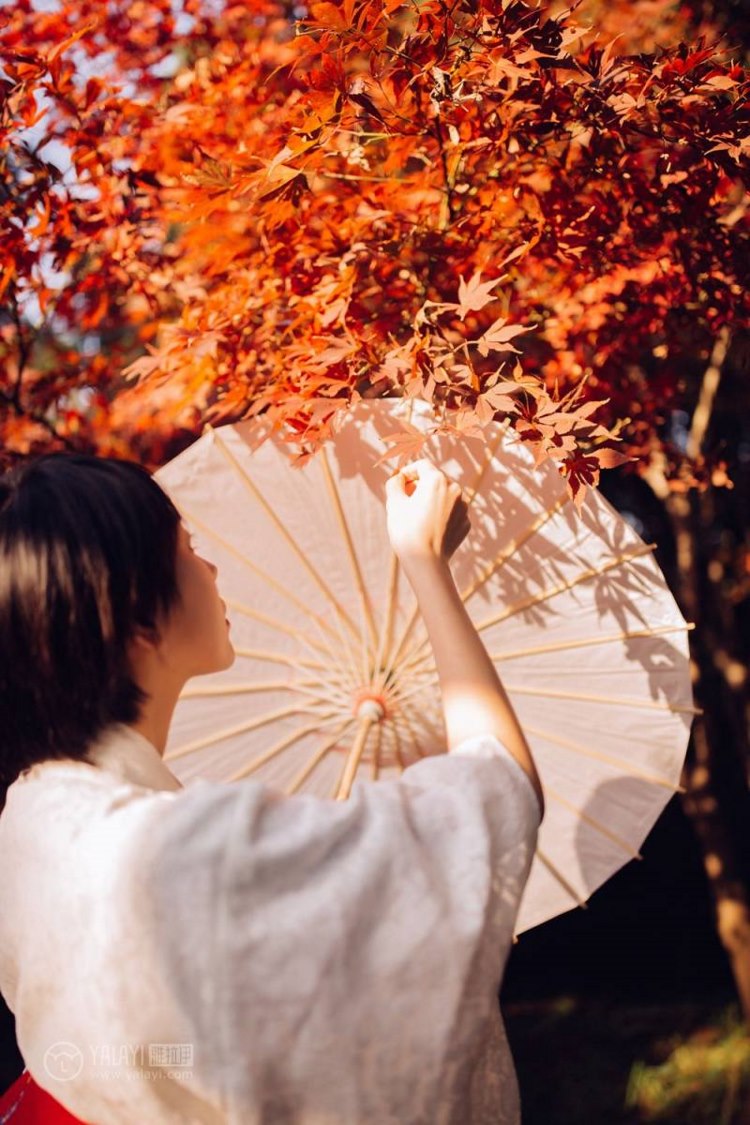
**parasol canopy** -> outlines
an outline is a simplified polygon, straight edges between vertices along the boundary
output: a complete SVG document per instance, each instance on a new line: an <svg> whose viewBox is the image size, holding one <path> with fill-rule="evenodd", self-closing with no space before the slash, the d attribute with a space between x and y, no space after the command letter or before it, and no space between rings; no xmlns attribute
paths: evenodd
<svg viewBox="0 0 750 1125"><path fill-rule="evenodd" d="M488 425L482 438L437 432L433 410L421 400L377 399L347 410L335 435L299 468L287 443L265 431L262 418L205 430L199 440L154 474L178 507L199 551L218 565L219 592L227 604L236 659L227 671L192 679L177 703L164 758L183 785L197 778L225 781L253 778L280 790L344 799L362 782L392 779L420 757L447 751L437 672L413 592L391 548L386 530L385 483L395 470L392 444L384 441L406 422L431 435L420 451L461 486L473 528L450 561L456 585L510 698L533 753L545 794L546 812L517 923L517 934L580 904L633 857L678 785L694 713L686 623L647 544L596 489L590 489L579 513L553 463L535 467L531 451L501 422Z"/></svg>

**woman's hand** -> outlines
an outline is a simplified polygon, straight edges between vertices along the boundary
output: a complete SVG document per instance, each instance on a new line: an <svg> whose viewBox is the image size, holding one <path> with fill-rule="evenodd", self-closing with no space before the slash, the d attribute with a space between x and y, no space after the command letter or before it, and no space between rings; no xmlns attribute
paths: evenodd
<svg viewBox="0 0 750 1125"><path fill-rule="evenodd" d="M386 482L387 530L393 550L404 564L417 559L438 559L447 561L463 541L470 530L468 507L463 499L461 487L450 479L428 459L420 459L404 467Z"/></svg>

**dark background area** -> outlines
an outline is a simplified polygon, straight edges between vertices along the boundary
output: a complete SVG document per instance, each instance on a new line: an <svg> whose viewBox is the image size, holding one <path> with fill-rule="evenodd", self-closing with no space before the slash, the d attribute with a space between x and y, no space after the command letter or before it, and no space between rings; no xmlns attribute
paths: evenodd
<svg viewBox="0 0 750 1125"><path fill-rule="evenodd" d="M627 1108L629 1083L639 1064L658 1065L690 1037L711 1035L707 1029L720 1023L736 997L729 965L717 935L697 842L677 796L673 797L641 849L643 860L630 862L590 899L586 910L576 909L520 936L510 955L501 994L505 1025L518 1076L525 1125L633 1125L654 1119ZM719 1117L696 1106L689 1118L679 1113L664 1118L671 1125L719 1125ZM724 1125L739 1125L748 1119L740 1112L720 1119Z"/></svg>
<svg viewBox="0 0 750 1125"><path fill-rule="evenodd" d="M15 1037L15 1022L11 1012L0 996L0 1092L4 1092L20 1074L23 1069L23 1061L16 1044Z"/></svg>
<svg viewBox="0 0 750 1125"><path fill-rule="evenodd" d="M510 954L501 997L505 1004L568 995L632 1002L635 998L653 1003L734 997L733 984L726 957L717 937L695 837L677 798L672 799L642 847L643 860L630 862L590 899L586 909L575 909L521 935Z"/></svg>

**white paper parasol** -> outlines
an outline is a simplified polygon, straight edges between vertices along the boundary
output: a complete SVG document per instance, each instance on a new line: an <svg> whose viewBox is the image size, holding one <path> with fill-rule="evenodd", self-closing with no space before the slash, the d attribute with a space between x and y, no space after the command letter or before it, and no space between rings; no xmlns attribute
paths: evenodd
<svg viewBox="0 0 750 1125"><path fill-rule="evenodd" d="M263 419L212 429L155 474L180 510L200 552L217 564L219 589L228 607L237 658L231 670L189 681L176 707L164 758L180 781L257 779L281 790L344 798L361 780L392 778L421 756L447 750L436 669L413 593L389 546L385 514L385 481L395 470L394 458L375 464L391 449L382 437L402 428L400 418L431 432L436 419L426 402L383 398L360 403L346 415L336 436L300 468L290 466L293 450L273 436L258 444ZM632 857L678 785L694 709L689 675L688 628L652 554L653 550L596 490L590 490L579 514L553 464L534 468L531 452L502 424L491 424L483 439L434 434L421 452L462 486L473 528L450 562L458 588L493 660L530 743L545 791L546 813L517 924L518 933L578 905Z"/></svg>

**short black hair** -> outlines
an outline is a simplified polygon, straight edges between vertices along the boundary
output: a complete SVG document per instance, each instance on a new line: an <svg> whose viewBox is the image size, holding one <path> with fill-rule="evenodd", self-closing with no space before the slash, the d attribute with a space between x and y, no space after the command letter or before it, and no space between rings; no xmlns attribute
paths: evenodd
<svg viewBox="0 0 750 1125"><path fill-rule="evenodd" d="M86 759L87 748L109 724L137 722L147 696L131 676L126 648L138 625L159 632L159 618L166 618L179 597L176 568L180 512L145 467L131 460L57 451L31 458L0 476L0 809L7 788L25 768L48 758Z"/></svg>

